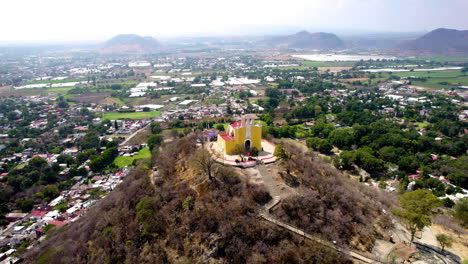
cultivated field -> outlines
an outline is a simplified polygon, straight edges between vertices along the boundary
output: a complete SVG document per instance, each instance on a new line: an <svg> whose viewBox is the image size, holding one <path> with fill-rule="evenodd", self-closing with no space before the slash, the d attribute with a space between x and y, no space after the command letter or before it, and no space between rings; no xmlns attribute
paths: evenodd
<svg viewBox="0 0 468 264"><path fill-rule="evenodd" d="M449 71L440 71L418 72L400 72L389 74L391 73L382 73L380 76L387 78L393 75L393 76L406 77L426 78L426 81L418 80L411 80L412 85L420 87L432 88L437 89L448 89L456 87L460 85L464 86L468 86L468 75L458 70L454 71L453 70Z"/></svg>
<svg viewBox="0 0 468 264"><path fill-rule="evenodd" d="M102 119L114 120L127 119L148 119L157 116L158 116L162 113L159 111L152 111L150 112L140 112L120 113L117 112L113 113L107 113L103 115Z"/></svg>
<svg viewBox="0 0 468 264"><path fill-rule="evenodd" d="M0 88L0 96L29 96L44 95L55 94L59 95L63 95L68 94L66 93L74 87L61 87L47 88L25 89L20 89L16 90L10 87L4 87Z"/></svg>
<svg viewBox="0 0 468 264"><path fill-rule="evenodd" d="M111 92L97 92L95 93L86 93L79 95L73 96L73 101L75 101L81 103L91 103L102 104L104 100L110 96L111 94Z"/></svg>

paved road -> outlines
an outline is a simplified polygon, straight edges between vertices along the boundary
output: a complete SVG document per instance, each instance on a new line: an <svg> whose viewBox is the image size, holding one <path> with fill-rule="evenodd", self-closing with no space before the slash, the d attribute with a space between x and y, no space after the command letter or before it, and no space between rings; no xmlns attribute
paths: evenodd
<svg viewBox="0 0 468 264"><path fill-rule="evenodd" d="M125 141L120 144L121 146L125 146L127 143L129 141L137 134L147 128L150 123L148 123L148 124L139 130L130 135Z"/></svg>

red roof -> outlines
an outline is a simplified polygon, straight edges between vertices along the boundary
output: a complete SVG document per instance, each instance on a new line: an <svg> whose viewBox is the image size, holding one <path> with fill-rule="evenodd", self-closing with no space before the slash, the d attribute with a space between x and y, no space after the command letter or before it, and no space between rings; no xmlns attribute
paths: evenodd
<svg viewBox="0 0 468 264"><path fill-rule="evenodd" d="M411 179L419 179L420 177L420 175L416 174L412 175L409 175L408 178Z"/></svg>
<svg viewBox="0 0 468 264"><path fill-rule="evenodd" d="M44 211L34 210L33 212L32 210L32 215L33 217L37 217L41 218L45 216L48 212L49 211Z"/></svg>
<svg viewBox="0 0 468 264"><path fill-rule="evenodd" d="M229 135L227 134L219 134L223 139L223 140L227 141L231 141L234 140L234 137L227 136Z"/></svg>
<svg viewBox="0 0 468 264"><path fill-rule="evenodd" d="M69 222L67 221L61 221L55 220L51 220L47 222L47 224L51 224L57 226L55 227L60 227L66 224L67 223Z"/></svg>
<svg viewBox="0 0 468 264"><path fill-rule="evenodd" d="M242 123L241 121L236 121L232 123L229 125L235 128L238 127L240 127Z"/></svg>

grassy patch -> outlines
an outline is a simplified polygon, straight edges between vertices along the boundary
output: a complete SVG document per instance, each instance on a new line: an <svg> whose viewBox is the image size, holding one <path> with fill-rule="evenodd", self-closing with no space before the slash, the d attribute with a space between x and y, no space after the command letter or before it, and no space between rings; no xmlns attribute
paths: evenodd
<svg viewBox="0 0 468 264"><path fill-rule="evenodd" d="M71 99L79 95L77 94L67 94L63 96L65 99Z"/></svg>
<svg viewBox="0 0 468 264"><path fill-rule="evenodd" d="M114 120L127 119L148 119L157 116L158 116L162 113L159 111L152 111L150 112L141 112L121 113L116 112L112 113L107 113L103 115L102 119Z"/></svg>
<svg viewBox="0 0 468 264"><path fill-rule="evenodd" d="M35 84L54 83L61 83L74 82L78 82L87 81L87 79L86 78L82 78L80 79L74 79L56 80L50 80L34 81L25 83L22 85Z"/></svg>
<svg viewBox="0 0 468 264"><path fill-rule="evenodd" d="M460 70L451 70L447 71L434 71L414 72L398 72L392 73L392 75L402 77L412 77L410 76L425 78L452 78L460 76L462 74ZM387 74L388 77L391 74Z"/></svg>
<svg viewBox="0 0 468 264"><path fill-rule="evenodd" d="M426 81L412 80L410 79L413 85L423 87L438 89L448 89L453 88L459 86L456 84L464 85L468 85L468 75L463 74L460 70L450 70L446 71L412 72L400 72L392 73L392 75L402 77L410 77L412 76L426 79ZM391 75L389 73L385 73L377 76L388 77ZM452 85L453 82L456 85Z"/></svg>
<svg viewBox="0 0 468 264"><path fill-rule="evenodd" d="M468 62L468 56L435 56L431 57L419 57L411 59L412 60L428 60L436 62L446 62L459 63Z"/></svg>
<svg viewBox="0 0 468 264"><path fill-rule="evenodd" d="M317 61L305 61L301 62L301 64L309 67L329 67L331 64L323 62Z"/></svg>
<svg viewBox="0 0 468 264"><path fill-rule="evenodd" d="M22 96L41 95L56 94L63 95L67 94L68 91L74 87L56 87L52 88L43 88L23 89L19 89L10 91L8 92L17 96Z"/></svg>
<svg viewBox="0 0 468 264"><path fill-rule="evenodd" d="M124 106L125 105L125 101L124 103L120 98L113 97L108 98L113 101L115 103L120 106Z"/></svg>
<svg viewBox="0 0 468 264"><path fill-rule="evenodd" d="M140 159L147 158L151 157L151 153L149 149L149 147L145 147L138 152L138 154L133 156L134 157L126 156L127 157L121 156L117 157L114 161L114 164L119 167L131 166L132 165L134 160L138 160Z"/></svg>
<svg viewBox="0 0 468 264"><path fill-rule="evenodd" d="M455 88L459 85L451 85L451 83L460 83L460 85L468 85L468 76L460 76L462 77L446 78L428 78L426 82L418 81L412 81L412 84L416 86L439 89L446 89ZM443 83L447 83L448 84L443 84Z"/></svg>
<svg viewBox="0 0 468 264"><path fill-rule="evenodd" d="M279 67L276 69L287 70L308 70L310 66L288 66L284 67Z"/></svg>
<svg viewBox="0 0 468 264"><path fill-rule="evenodd" d="M418 128L418 130L426 127L430 124L428 123L420 122L416 122L416 124L418 124L417 130Z"/></svg>

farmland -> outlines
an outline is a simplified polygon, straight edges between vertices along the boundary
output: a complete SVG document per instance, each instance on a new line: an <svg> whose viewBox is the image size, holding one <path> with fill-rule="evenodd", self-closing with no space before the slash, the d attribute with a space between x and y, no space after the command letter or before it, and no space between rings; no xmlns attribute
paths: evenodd
<svg viewBox="0 0 468 264"><path fill-rule="evenodd" d="M87 79L83 78L79 78L81 79L73 79L55 80L45 80L37 81L27 82L22 85L36 84L40 84L57 83L61 83L74 82L78 82L87 81Z"/></svg>
<svg viewBox="0 0 468 264"><path fill-rule="evenodd" d="M423 57L411 58L407 60L412 60L416 61L423 60L436 62L447 63L459 63L468 62L468 56L435 56L431 57Z"/></svg>
<svg viewBox="0 0 468 264"><path fill-rule="evenodd" d="M468 75L458 70L454 71L439 71L417 72L404 72L390 73L386 73L379 75L385 78L392 76L397 76L403 78L408 78L410 77L419 78L419 79L411 81L412 85L423 87L439 89L444 89L456 87L460 85L468 85Z"/></svg>
<svg viewBox="0 0 468 264"><path fill-rule="evenodd" d="M149 112L138 112L120 113L116 112L112 113L107 113L103 115L102 119L112 120L129 119L147 119L151 118L155 116L158 116L162 113L159 111L153 111Z"/></svg>
<svg viewBox="0 0 468 264"><path fill-rule="evenodd" d="M453 71L437 71L417 72L399 72L391 73L391 75L402 77L408 77L429 78L451 78L461 76L466 76L459 70L455 70ZM390 76L389 72L387 75Z"/></svg>
<svg viewBox="0 0 468 264"><path fill-rule="evenodd" d="M353 67L356 63L357 62L351 61L302 61L301 64L310 67Z"/></svg>
<svg viewBox="0 0 468 264"><path fill-rule="evenodd" d="M309 67L328 67L332 65L330 63L322 62L309 61L305 61L300 63L302 64Z"/></svg>
<svg viewBox="0 0 468 264"><path fill-rule="evenodd" d="M16 90L11 88L7 88L5 87L0 89L0 95L3 96L28 96L41 95L45 95L54 94L63 95L67 94L68 91L72 89L72 87L62 87L46 88L26 89L22 89Z"/></svg>

